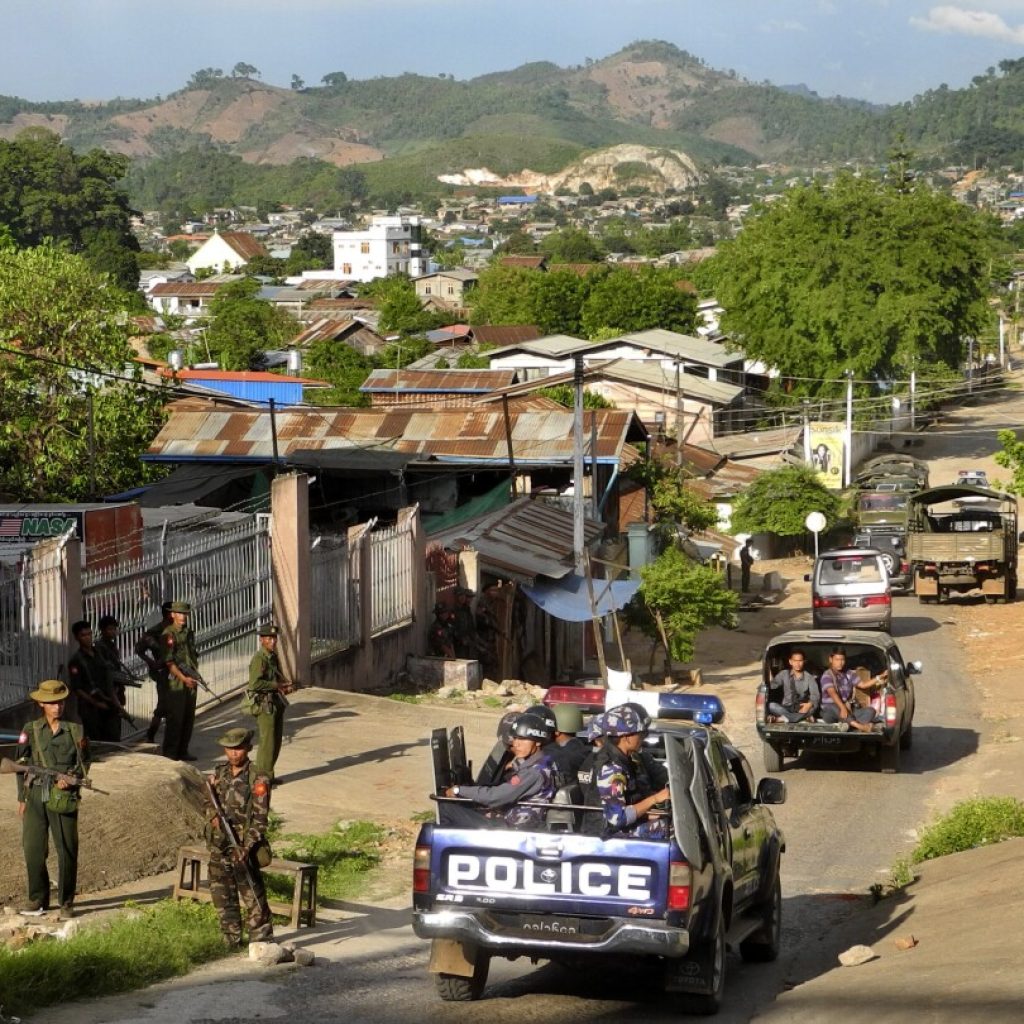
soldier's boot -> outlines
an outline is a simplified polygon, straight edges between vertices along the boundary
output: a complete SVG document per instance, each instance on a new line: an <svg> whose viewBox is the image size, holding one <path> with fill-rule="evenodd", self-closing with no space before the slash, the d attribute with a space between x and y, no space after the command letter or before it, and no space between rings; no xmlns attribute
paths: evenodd
<svg viewBox="0 0 1024 1024"><path fill-rule="evenodd" d="M159 716L154 715L151 720L146 733L146 739L148 743L154 743L162 718Z"/></svg>
<svg viewBox="0 0 1024 1024"><path fill-rule="evenodd" d="M222 941L227 949L232 952L241 950L243 947L241 932L222 932Z"/></svg>

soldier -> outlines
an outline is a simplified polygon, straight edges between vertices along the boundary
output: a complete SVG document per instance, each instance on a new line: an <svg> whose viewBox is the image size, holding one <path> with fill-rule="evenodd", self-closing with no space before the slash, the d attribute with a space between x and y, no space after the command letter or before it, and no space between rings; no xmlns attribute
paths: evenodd
<svg viewBox="0 0 1024 1024"><path fill-rule="evenodd" d="M120 706L117 702L108 663L97 650L94 644L91 623L86 620L78 620L72 626L72 633L79 646L70 659L68 665L70 688L77 698L79 714L86 734L91 740L117 742L120 738Z"/></svg>
<svg viewBox="0 0 1024 1024"><path fill-rule="evenodd" d="M431 655L446 658L451 658L455 656L454 647L454 640L451 625L451 612L443 603L437 602L434 607L435 618L428 631L428 644Z"/></svg>
<svg viewBox="0 0 1024 1024"><path fill-rule="evenodd" d="M171 624L161 632L160 646L163 663L167 665L168 677L165 710L167 720L163 748L163 755L174 760L192 761L197 760L188 750L193 728L196 708L198 683L193 673L199 669L193 631L186 624L191 610L189 603L173 602L170 607Z"/></svg>
<svg viewBox="0 0 1024 1024"><path fill-rule="evenodd" d="M480 655L481 647L478 635L476 621L471 604L474 592L470 589L458 585L455 590L455 606L452 612L451 625L455 657L466 659L476 659Z"/></svg>
<svg viewBox="0 0 1024 1024"><path fill-rule="evenodd" d="M577 735L583 728L582 714L577 706L565 704L556 706L554 710L556 725L553 742L546 750L558 769L563 785L576 782L581 765L590 753L590 749Z"/></svg>
<svg viewBox="0 0 1024 1024"><path fill-rule="evenodd" d="M147 742L154 743L161 722L166 716L166 696L168 688L168 669L163 661L160 639L163 632L171 623L171 601L166 601L161 605L162 618L157 624L147 629L140 638L135 647L135 653L146 663L149 676L156 685L156 705L146 734Z"/></svg>
<svg viewBox="0 0 1024 1024"><path fill-rule="evenodd" d="M125 679L130 679L131 675L121 658L116 642L121 623L115 616L108 614L101 617L98 623L99 638L95 643L96 651L107 664L113 686L114 694L120 707L125 708L127 703Z"/></svg>
<svg viewBox="0 0 1024 1024"><path fill-rule="evenodd" d="M285 681L282 676L276 651L278 639L278 628L272 625L264 625L259 630L260 647L250 662L248 687L246 695L258 728L258 747L256 761L257 771L274 780L274 768L280 752L283 736L284 713L288 705L286 694L293 692L294 685Z"/></svg>
<svg viewBox="0 0 1024 1024"><path fill-rule="evenodd" d="M89 745L81 725L63 720L69 688L60 680L45 680L28 696L40 706L42 715L24 726L18 739L16 758L18 762L66 772L68 777L55 780L17 775L18 812L22 822L22 840L27 872L28 900L20 912L36 916L49 909L50 881L47 869L48 835L52 837L57 854L58 874L57 894L61 920L71 919L77 882L79 789L73 780L85 778L90 762Z"/></svg>
<svg viewBox="0 0 1024 1024"><path fill-rule="evenodd" d="M210 850L209 871L211 896L218 913L223 939L229 949L239 949L242 944L242 927L240 901L245 907L249 942L273 941L273 925L260 867L270 863L270 854L266 839L270 801L270 779L259 771L249 759L253 731L235 727L216 740L224 749L227 763L216 767L208 778L228 821L221 821L215 809L204 833ZM232 828L240 850L236 852L227 835L227 828Z"/></svg>

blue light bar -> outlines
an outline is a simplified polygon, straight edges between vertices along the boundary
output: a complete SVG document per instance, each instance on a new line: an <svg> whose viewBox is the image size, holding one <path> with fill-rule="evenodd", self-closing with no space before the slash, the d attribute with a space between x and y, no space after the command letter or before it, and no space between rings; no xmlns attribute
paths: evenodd
<svg viewBox="0 0 1024 1024"><path fill-rule="evenodd" d="M720 698L709 694L670 694L659 694L657 713L658 717L669 719L689 719L702 724L720 724L725 718L725 708Z"/></svg>

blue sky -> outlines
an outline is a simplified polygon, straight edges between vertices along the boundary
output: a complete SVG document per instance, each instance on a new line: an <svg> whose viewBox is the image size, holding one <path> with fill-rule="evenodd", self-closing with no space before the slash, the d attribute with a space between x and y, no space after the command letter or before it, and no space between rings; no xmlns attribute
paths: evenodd
<svg viewBox="0 0 1024 1024"><path fill-rule="evenodd" d="M965 0L946 4L901 0L180 0L151 4L138 0L3 0L3 32L0 36L0 93L38 100L75 98L150 97L180 88L195 69L212 65L228 71L239 60L257 66L266 82L287 86L294 72L313 85L328 71L342 70L355 79L412 71L427 74L450 73L461 79L535 60L549 60L564 66L600 58L639 38L666 39L720 69L732 68L747 79L784 84L803 83L824 95L840 94L880 102L901 101L944 82L956 88L1003 59L1024 57L1024 0Z"/></svg>

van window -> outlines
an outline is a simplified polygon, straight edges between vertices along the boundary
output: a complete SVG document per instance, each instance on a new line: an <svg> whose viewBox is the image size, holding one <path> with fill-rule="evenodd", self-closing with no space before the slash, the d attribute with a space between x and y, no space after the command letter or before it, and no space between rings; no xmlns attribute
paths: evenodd
<svg viewBox="0 0 1024 1024"><path fill-rule="evenodd" d="M844 557L823 559L819 566L818 582L822 585L831 585L847 583L865 583L882 582L883 578L877 557L865 558L857 556L842 556Z"/></svg>

